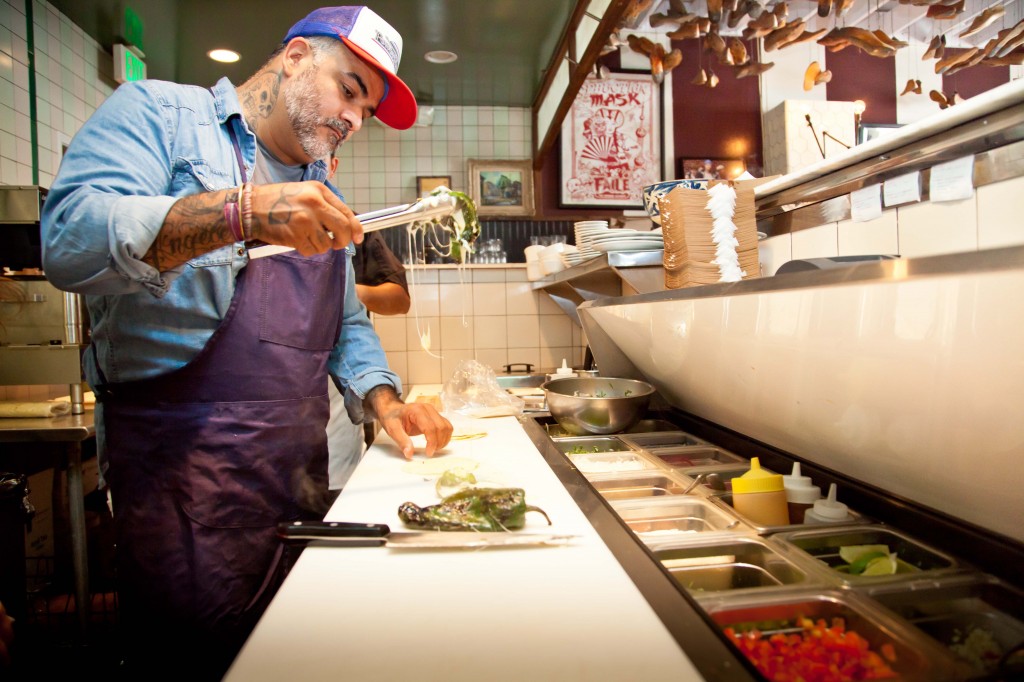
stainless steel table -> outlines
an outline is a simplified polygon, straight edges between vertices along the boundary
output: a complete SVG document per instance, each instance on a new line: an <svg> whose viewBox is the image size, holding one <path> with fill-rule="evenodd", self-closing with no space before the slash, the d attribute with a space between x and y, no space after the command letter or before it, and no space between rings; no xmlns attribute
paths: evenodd
<svg viewBox="0 0 1024 682"><path fill-rule="evenodd" d="M50 418L34 418L0 419L0 443L13 442L64 443L65 447L70 531L75 588L76 609L81 633L84 637L87 632L90 602L82 469L82 442L95 436L95 427L93 411L88 409L84 414ZM54 462L54 469L60 466L58 462Z"/></svg>

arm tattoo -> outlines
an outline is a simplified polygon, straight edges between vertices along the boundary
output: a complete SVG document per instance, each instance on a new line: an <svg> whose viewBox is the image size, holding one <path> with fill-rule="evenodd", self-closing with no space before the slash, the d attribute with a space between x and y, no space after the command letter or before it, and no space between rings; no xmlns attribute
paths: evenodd
<svg viewBox="0 0 1024 682"><path fill-rule="evenodd" d="M162 272L169 270L195 257L234 242L233 236L224 219L223 211L225 202L237 201L237 189L224 190L182 197L171 208L158 235L142 260Z"/></svg>

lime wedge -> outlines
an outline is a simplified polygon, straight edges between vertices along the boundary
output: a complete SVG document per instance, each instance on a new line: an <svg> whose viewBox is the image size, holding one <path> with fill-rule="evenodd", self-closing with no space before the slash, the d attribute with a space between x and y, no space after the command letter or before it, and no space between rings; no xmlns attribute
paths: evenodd
<svg viewBox="0 0 1024 682"><path fill-rule="evenodd" d="M874 544L872 545L848 545L839 547L839 554L842 560L849 564L853 564L862 554L875 553L889 555L889 546L882 544Z"/></svg>
<svg viewBox="0 0 1024 682"><path fill-rule="evenodd" d="M898 564L897 563L896 554L893 553L886 556L873 559L867 565L861 575L868 576L873 576L894 575L897 571Z"/></svg>
<svg viewBox="0 0 1024 682"><path fill-rule="evenodd" d="M888 553L881 551L872 551L860 554L857 559L850 563L848 569L850 574L862 574L870 563L880 558L888 557Z"/></svg>

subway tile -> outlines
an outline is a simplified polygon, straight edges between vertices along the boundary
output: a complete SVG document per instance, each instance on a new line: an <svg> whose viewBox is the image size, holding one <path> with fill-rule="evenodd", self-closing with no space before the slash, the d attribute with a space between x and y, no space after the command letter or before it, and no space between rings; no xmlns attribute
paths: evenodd
<svg viewBox="0 0 1024 682"><path fill-rule="evenodd" d="M406 273L407 279L410 284L435 284L439 282L439 270L435 269L428 269L420 267L416 268L408 268Z"/></svg>
<svg viewBox="0 0 1024 682"><path fill-rule="evenodd" d="M435 384L442 383L441 360L440 356L431 355L424 351L410 351L407 355L407 375L409 384Z"/></svg>
<svg viewBox="0 0 1024 682"><path fill-rule="evenodd" d="M463 284L455 283L443 283L439 284L440 312L441 316L470 316L474 314L473 301L473 288L471 283L467 281ZM444 273L449 271L441 271Z"/></svg>
<svg viewBox="0 0 1024 682"><path fill-rule="evenodd" d="M543 315L539 316L540 347L548 347L569 346L573 344L572 329L575 323L563 312L556 315Z"/></svg>
<svg viewBox="0 0 1024 682"><path fill-rule="evenodd" d="M540 353L539 368L544 371L550 370L561 367L563 358L566 362L567 366L572 367L577 366L582 364L582 350L572 346L541 348Z"/></svg>
<svg viewBox="0 0 1024 682"><path fill-rule="evenodd" d="M442 316L440 320L440 343L439 348L446 352L450 350L471 350L474 346L474 326L472 317L452 316Z"/></svg>
<svg viewBox="0 0 1024 682"><path fill-rule="evenodd" d="M470 349L454 349L456 350L445 349L442 355L441 362L441 374L440 383L447 382L454 374L462 362L474 359L474 352Z"/></svg>
<svg viewBox="0 0 1024 682"><path fill-rule="evenodd" d="M538 298L538 293L533 290L530 282L524 281L507 282L505 286L506 290L507 314L512 315L538 315L540 308ZM508 272L521 272L509 270Z"/></svg>
<svg viewBox="0 0 1024 682"><path fill-rule="evenodd" d="M20 184L18 180L18 167L15 160L4 157L0 157L0 184Z"/></svg>
<svg viewBox="0 0 1024 682"><path fill-rule="evenodd" d="M545 315L564 315L562 310L551 298L547 293L540 291L538 297L540 314Z"/></svg>
<svg viewBox="0 0 1024 682"><path fill-rule="evenodd" d="M893 255L898 254L898 235L897 214L896 210L888 210L875 220L863 222L854 222L850 219L838 222L838 256L844 256L882 254Z"/></svg>
<svg viewBox="0 0 1024 682"><path fill-rule="evenodd" d="M506 317L507 322L508 338L507 343L509 347L523 347L536 348L540 346L540 324L538 315L510 315Z"/></svg>
<svg viewBox="0 0 1024 682"><path fill-rule="evenodd" d="M27 67L28 61L27 41L22 37L16 34L11 34L11 55L15 63L21 64Z"/></svg>
<svg viewBox="0 0 1024 682"><path fill-rule="evenodd" d="M473 318L475 348L480 349L490 349L507 348L507 318L503 315L478 315Z"/></svg>
<svg viewBox="0 0 1024 682"><path fill-rule="evenodd" d="M818 227L798 231L792 234L793 242L793 259L828 257L838 256L838 232L836 223L829 223Z"/></svg>
<svg viewBox="0 0 1024 682"><path fill-rule="evenodd" d="M505 282L505 276L504 269L500 268L481 268L471 270L474 283L488 283Z"/></svg>
<svg viewBox="0 0 1024 682"><path fill-rule="evenodd" d="M504 372L504 366L509 363L509 356L506 348L484 349L477 347L474 355L476 360L482 364L491 368L497 374Z"/></svg>
<svg viewBox="0 0 1024 682"><path fill-rule="evenodd" d="M411 301L411 306L415 313L421 317L438 317L440 314L438 285L434 283L418 283L409 286Z"/></svg>
<svg viewBox="0 0 1024 682"><path fill-rule="evenodd" d="M1024 214L1024 176L977 188L978 235L978 248L985 249L1024 244L1024 223L1021 218Z"/></svg>
<svg viewBox="0 0 1024 682"><path fill-rule="evenodd" d="M509 364L520 364L527 363L533 367L533 372L537 372L543 368L542 355L540 349L536 347L513 347L508 348L507 355ZM522 367L515 367L513 371L520 371L526 368Z"/></svg>
<svg viewBox="0 0 1024 682"><path fill-rule="evenodd" d="M440 327L438 317L417 317L410 314L405 316L406 332L406 348L410 351L423 349L424 342L429 338L429 346L432 350L439 343Z"/></svg>
<svg viewBox="0 0 1024 682"><path fill-rule="evenodd" d="M392 351L386 353L388 367L394 372L399 375L402 380L404 388L407 392L411 385L408 383L407 376L407 358L408 354L404 351Z"/></svg>
<svg viewBox="0 0 1024 682"><path fill-rule="evenodd" d="M382 347L386 352L397 351L406 351L408 347L405 316L379 316L374 316L374 328L380 340Z"/></svg>
<svg viewBox="0 0 1024 682"><path fill-rule="evenodd" d="M976 250L978 246L977 208L976 195L969 199L951 202L928 202L897 208L899 224L899 251L902 257L908 258Z"/></svg>
<svg viewBox="0 0 1024 682"><path fill-rule="evenodd" d="M20 164L32 165L32 145L30 141L20 138L16 138L17 155L16 159Z"/></svg>
<svg viewBox="0 0 1024 682"><path fill-rule="evenodd" d="M0 157L11 159L13 160L17 158L16 137L11 133L6 131L0 130Z"/></svg>
<svg viewBox="0 0 1024 682"><path fill-rule="evenodd" d="M474 315L499 315L504 316L506 312L505 293L505 282L474 282L473 289L473 307Z"/></svg>

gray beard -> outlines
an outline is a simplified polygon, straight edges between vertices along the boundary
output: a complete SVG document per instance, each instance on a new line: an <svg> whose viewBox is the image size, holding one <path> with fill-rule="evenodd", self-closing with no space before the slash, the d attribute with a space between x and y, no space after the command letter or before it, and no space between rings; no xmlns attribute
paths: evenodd
<svg viewBox="0 0 1024 682"><path fill-rule="evenodd" d="M348 124L340 119L319 116L321 98L316 89L315 80L319 68L314 67L307 70L289 85L286 100L286 109L290 123L303 151L312 159L320 159L332 156L336 150L348 137L350 130ZM342 133L340 139L336 144L333 137L323 138L317 133L324 124Z"/></svg>

